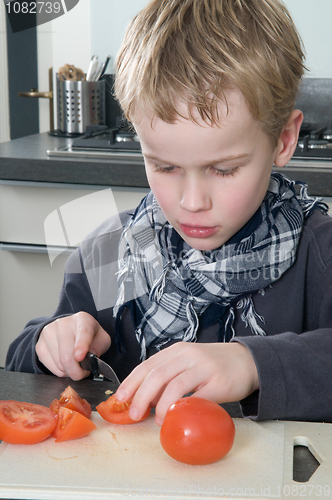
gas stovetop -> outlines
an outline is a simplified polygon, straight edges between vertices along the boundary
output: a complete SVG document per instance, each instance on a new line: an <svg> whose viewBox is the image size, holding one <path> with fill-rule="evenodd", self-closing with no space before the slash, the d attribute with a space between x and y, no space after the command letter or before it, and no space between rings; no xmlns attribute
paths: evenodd
<svg viewBox="0 0 332 500"><path fill-rule="evenodd" d="M47 151L48 156L58 156L95 159L134 160L139 162L143 162L143 158L140 145L139 140L135 132L127 126L121 126L117 128L108 128L107 126L87 127L86 133L82 136L73 139L72 145ZM310 123L304 122L301 128L299 139L295 152L292 159L289 163L290 166L298 166L332 168L332 124L322 124Z"/></svg>
<svg viewBox="0 0 332 500"><path fill-rule="evenodd" d="M85 135L75 138L70 146L65 147L47 151L48 156L82 157L83 158L99 158L128 159L143 160L140 143L135 132L128 127L110 128L106 126L99 126L95 127L87 127Z"/></svg>

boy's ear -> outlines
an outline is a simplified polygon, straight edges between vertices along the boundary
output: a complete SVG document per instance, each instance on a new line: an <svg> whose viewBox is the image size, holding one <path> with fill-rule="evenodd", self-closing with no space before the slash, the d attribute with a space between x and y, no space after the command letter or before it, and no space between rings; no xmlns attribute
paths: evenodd
<svg viewBox="0 0 332 500"><path fill-rule="evenodd" d="M274 158L274 162L277 167L284 167L289 161L292 157L296 147L300 130L301 125L303 120L303 113L299 110L293 110L287 122L283 128L278 142L275 159Z"/></svg>

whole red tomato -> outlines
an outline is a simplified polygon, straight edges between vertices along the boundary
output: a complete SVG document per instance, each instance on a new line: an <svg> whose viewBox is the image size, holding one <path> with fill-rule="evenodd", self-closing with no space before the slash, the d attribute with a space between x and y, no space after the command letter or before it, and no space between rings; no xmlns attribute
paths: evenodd
<svg viewBox="0 0 332 500"><path fill-rule="evenodd" d="M187 464L196 465L203 465L215 462L225 456L231 449L234 441L235 433L235 428L233 420L225 410L216 403L206 399L192 396L193 397L185 397L172 404L167 411L160 433L160 441L163 448L167 454L176 460Z"/></svg>

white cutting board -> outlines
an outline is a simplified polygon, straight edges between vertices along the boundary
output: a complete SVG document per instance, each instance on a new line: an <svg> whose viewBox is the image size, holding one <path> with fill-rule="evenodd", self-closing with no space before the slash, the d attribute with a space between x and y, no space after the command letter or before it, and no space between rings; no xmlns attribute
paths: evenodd
<svg viewBox="0 0 332 500"><path fill-rule="evenodd" d="M242 419L235 419L236 435L232 451L219 462L204 466L191 466L177 462L169 457L162 449L159 440L159 429L152 416L143 422L127 426L113 425L105 421L94 411L92 417L98 428L88 436L74 441L57 443L51 438L37 445L16 445L0 444L0 498L15 499L85 500L137 498L230 498L235 499L298 498L332 498L332 425L328 424L270 421L260 423ZM321 464L307 483L297 483L292 480L293 444L301 444L309 447Z"/></svg>

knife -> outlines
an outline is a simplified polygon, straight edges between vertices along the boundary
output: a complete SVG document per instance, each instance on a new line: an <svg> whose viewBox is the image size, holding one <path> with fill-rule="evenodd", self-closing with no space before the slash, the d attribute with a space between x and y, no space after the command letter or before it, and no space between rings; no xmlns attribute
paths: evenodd
<svg viewBox="0 0 332 500"><path fill-rule="evenodd" d="M117 388L121 384L114 370L106 363L97 357L97 356L90 352L88 352L84 360L80 362L80 365L83 369L88 370L93 374L94 378L100 378L101 375L111 381Z"/></svg>

